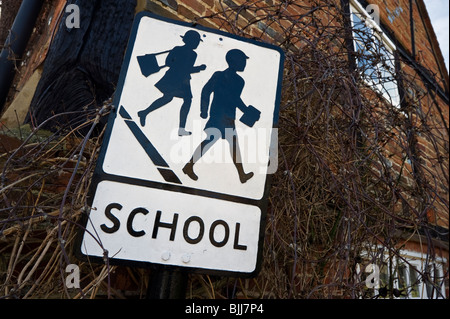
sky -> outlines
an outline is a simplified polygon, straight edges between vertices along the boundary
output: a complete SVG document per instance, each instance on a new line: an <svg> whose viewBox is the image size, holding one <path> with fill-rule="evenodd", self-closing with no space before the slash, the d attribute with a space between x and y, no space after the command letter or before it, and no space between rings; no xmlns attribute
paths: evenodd
<svg viewBox="0 0 450 319"><path fill-rule="evenodd" d="M449 4L448 0L424 0L430 19L439 42L440 48L444 57L447 69L449 72Z"/></svg>

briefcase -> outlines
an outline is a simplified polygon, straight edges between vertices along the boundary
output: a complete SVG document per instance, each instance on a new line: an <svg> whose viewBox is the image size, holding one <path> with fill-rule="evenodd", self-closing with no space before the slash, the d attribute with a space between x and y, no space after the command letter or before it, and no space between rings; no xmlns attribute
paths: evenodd
<svg viewBox="0 0 450 319"><path fill-rule="evenodd" d="M250 127L253 127L256 122L260 119L260 116L261 112L257 109L251 105L249 105L240 119L241 122Z"/></svg>

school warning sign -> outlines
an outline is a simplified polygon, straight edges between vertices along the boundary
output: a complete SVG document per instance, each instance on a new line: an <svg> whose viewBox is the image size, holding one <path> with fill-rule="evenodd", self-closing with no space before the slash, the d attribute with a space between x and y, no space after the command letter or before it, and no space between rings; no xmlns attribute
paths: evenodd
<svg viewBox="0 0 450 319"><path fill-rule="evenodd" d="M141 13L136 17L122 69L114 102L115 109L110 116L97 166L94 174L90 209L79 246L79 252L86 257L102 260L106 254L111 263L136 264L155 264L188 268L198 272L250 276L256 274L260 264L270 176L277 169L277 126L283 62L283 52L275 46L246 39L215 30L163 18L147 13Z"/></svg>

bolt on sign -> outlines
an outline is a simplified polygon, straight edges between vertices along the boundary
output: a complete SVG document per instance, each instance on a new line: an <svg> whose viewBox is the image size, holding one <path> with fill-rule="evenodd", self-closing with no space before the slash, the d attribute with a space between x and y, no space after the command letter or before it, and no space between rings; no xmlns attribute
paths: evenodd
<svg viewBox="0 0 450 319"><path fill-rule="evenodd" d="M284 53L277 47L211 29L159 17L149 13L139 13L135 20L114 100L115 109L111 113L93 180L91 207L79 245L81 256L102 260L107 252L111 263L140 265L155 264L188 268L192 271L240 276L251 276L256 274L260 265L270 174L275 172L277 164L277 127Z"/></svg>

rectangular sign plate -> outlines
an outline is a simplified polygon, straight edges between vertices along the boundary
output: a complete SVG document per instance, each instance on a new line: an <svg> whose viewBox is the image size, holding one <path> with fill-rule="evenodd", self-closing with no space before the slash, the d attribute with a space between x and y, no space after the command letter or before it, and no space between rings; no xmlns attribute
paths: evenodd
<svg viewBox="0 0 450 319"><path fill-rule="evenodd" d="M203 27L166 19L147 13L139 13L136 17L122 69L114 102L115 110L111 113L93 180L91 209L85 222L86 228L80 239L79 250L82 256L100 260L107 254L111 263L139 265L155 264L185 268L197 272L239 276L254 276L260 265L270 174L275 172L277 165L277 126L284 53L277 47Z"/></svg>

